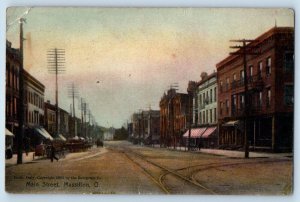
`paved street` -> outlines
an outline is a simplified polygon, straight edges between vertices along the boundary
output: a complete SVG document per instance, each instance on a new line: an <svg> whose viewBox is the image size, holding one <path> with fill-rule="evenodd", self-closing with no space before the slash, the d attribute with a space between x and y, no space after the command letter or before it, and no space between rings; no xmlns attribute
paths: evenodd
<svg viewBox="0 0 300 202"><path fill-rule="evenodd" d="M244 194L261 194L270 195L289 194L292 190L292 170L293 158L283 155L267 157L255 157L248 159L195 152L178 151L162 148L143 147L134 145L125 141L106 142L104 148L93 148L86 152L66 154L66 157L52 163L47 159L40 159L20 165L14 165L10 164L6 166L6 191L13 193L67 193L122 194Z"/></svg>

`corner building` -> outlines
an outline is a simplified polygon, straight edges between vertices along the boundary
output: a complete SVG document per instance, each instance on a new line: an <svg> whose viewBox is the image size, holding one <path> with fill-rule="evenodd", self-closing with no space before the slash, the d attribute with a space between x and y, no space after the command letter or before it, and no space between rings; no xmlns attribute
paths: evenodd
<svg viewBox="0 0 300 202"><path fill-rule="evenodd" d="M255 48L251 50L260 54L246 56L247 70L247 78L245 78L243 55L232 55L226 58L217 64L218 90L218 104L219 144L221 148L238 149L243 147L245 142L244 131L247 130L248 141L251 149L256 150L287 151L292 149L293 145L293 127L294 85L294 28L290 27L274 27L257 38L246 46ZM248 85L248 112L247 125L244 124L245 112L245 79L247 79Z"/></svg>

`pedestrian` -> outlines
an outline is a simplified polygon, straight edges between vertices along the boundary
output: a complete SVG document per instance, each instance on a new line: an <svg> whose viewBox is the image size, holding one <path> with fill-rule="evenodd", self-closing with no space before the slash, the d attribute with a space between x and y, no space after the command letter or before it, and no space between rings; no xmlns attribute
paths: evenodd
<svg viewBox="0 0 300 202"><path fill-rule="evenodd" d="M26 136L24 138L24 144L26 155L27 157L30 150L30 138Z"/></svg>
<svg viewBox="0 0 300 202"><path fill-rule="evenodd" d="M51 143L51 153L50 158L51 156L51 161L52 163L54 158L55 159L58 161L59 159L55 156L55 152L56 152L55 148L52 142Z"/></svg>
<svg viewBox="0 0 300 202"><path fill-rule="evenodd" d="M201 143L199 139L198 148L199 152L201 149Z"/></svg>

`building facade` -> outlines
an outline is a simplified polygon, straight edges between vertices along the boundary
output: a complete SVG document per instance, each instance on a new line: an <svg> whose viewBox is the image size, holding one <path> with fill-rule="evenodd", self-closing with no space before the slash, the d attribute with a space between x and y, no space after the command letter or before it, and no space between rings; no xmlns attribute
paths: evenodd
<svg viewBox="0 0 300 202"><path fill-rule="evenodd" d="M69 113L65 110L60 108L59 111L59 128L60 126L59 134L60 134L67 138L70 137L69 128Z"/></svg>
<svg viewBox="0 0 300 202"><path fill-rule="evenodd" d="M25 126L30 127L28 128L43 127L44 125L44 98L45 86L39 81L31 75L25 70L24 71L24 85L25 111L25 115L24 120Z"/></svg>
<svg viewBox="0 0 300 202"><path fill-rule="evenodd" d="M188 94L181 93L177 93L175 89L170 89L167 93L164 94L160 101L160 140L161 146L167 147L171 146L175 147L184 144L182 136L188 125L189 118L191 117L192 99L190 99Z"/></svg>
<svg viewBox="0 0 300 202"><path fill-rule="evenodd" d="M195 126L204 125L216 125L218 120L217 111L217 76L216 72L212 73L213 74L202 76L201 82L200 80L196 89L195 95L193 99L193 105L195 110L193 110L193 123Z"/></svg>
<svg viewBox="0 0 300 202"><path fill-rule="evenodd" d="M134 113L132 116L132 132L133 133L129 134L132 141L136 143L140 143L142 142L145 144L154 144L159 143L160 137L160 111L158 110L153 110L149 109L151 110L144 110L138 113Z"/></svg>
<svg viewBox="0 0 300 202"><path fill-rule="evenodd" d="M56 109L55 105L52 105L49 100L48 101L44 103L44 119L45 129L50 133L52 137L55 137L56 133Z"/></svg>
<svg viewBox="0 0 300 202"><path fill-rule="evenodd" d="M108 128L105 132L104 130L104 140L106 141L110 141L114 139L115 129L112 127Z"/></svg>
<svg viewBox="0 0 300 202"><path fill-rule="evenodd" d="M270 149L274 151L287 150L292 149L293 137L293 116L294 94L294 28L286 27L275 27L256 38L254 42L247 44L248 49L256 53L251 55L246 55L247 69L245 78L243 55L231 55L220 62L216 65L219 89L218 92L218 106L219 104L218 116L220 129L219 134L219 143L222 147L237 148L241 148L245 145L245 141L248 141L251 149ZM247 106L245 106L245 79L247 79L248 86L247 97ZM248 112L247 118L245 112L246 107Z"/></svg>
<svg viewBox="0 0 300 202"><path fill-rule="evenodd" d="M217 115L217 73L215 72L209 75L205 72L201 72L201 80L198 82L189 82L188 90L193 94L193 122L192 127L190 132L188 129L184 135L185 138L191 138L191 146L200 147L217 147L218 144L217 125L218 120Z"/></svg>
<svg viewBox="0 0 300 202"><path fill-rule="evenodd" d="M5 110L6 128L13 133L16 134L18 126L18 113L19 93L19 78L20 58L20 54L18 49L15 49L11 47L11 43L8 41L6 41L6 103Z"/></svg>

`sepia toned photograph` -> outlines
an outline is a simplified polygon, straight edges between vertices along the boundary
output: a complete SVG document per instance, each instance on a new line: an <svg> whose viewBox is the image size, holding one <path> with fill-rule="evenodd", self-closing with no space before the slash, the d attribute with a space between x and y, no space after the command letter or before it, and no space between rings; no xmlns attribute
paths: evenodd
<svg viewBox="0 0 300 202"><path fill-rule="evenodd" d="M5 191L10 194L75 194L118 195L122 194L139 195L237 195L293 196L294 184L294 88L295 11L288 8L142 8L66 7L11 7L6 9L6 59L5 92Z"/></svg>

